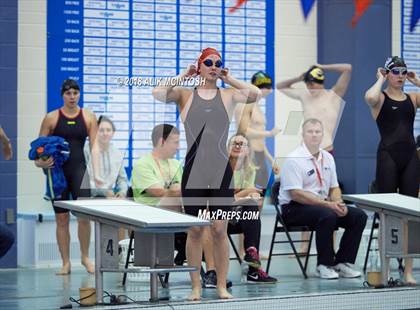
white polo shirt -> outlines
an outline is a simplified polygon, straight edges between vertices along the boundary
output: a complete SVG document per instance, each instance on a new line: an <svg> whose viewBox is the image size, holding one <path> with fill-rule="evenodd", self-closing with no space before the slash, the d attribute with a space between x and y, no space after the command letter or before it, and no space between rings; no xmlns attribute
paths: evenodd
<svg viewBox="0 0 420 310"><path fill-rule="evenodd" d="M299 147L289 154L281 170L280 177L279 205L288 204L291 200L290 190L299 189L313 193L323 199L327 198L329 193L330 188L338 187L336 168L333 156L325 150L320 149L318 158L315 158L309 151L303 142Z"/></svg>

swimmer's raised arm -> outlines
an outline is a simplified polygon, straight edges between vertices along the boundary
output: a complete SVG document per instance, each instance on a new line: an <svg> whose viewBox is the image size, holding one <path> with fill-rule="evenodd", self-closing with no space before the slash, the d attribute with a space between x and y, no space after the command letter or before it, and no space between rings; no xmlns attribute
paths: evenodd
<svg viewBox="0 0 420 310"><path fill-rule="evenodd" d="M174 102L178 104L178 105L182 104L182 93L186 90L182 87L178 87L175 85L179 84L187 78L197 76L197 69L195 65L191 64L181 73L177 77L169 78L175 82L168 83L168 79L163 79L152 91L153 97L157 100L165 103Z"/></svg>

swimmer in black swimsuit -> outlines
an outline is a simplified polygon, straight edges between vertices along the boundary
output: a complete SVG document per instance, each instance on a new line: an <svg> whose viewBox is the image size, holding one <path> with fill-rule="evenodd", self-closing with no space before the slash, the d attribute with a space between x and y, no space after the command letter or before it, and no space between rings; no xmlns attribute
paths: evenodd
<svg viewBox="0 0 420 310"><path fill-rule="evenodd" d="M175 102L180 110L181 119L184 123L188 148L182 182L182 190L183 202L186 213L198 216L200 210L205 210L209 204L209 211L226 210L233 200L233 186L231 186L232 173L226 148L229 124L236 103L243 102L251 103L257 101L261 93L258 88L250 84L238 80L229 75L229 70L223 67L220 53L212 48L206 48L202 52L197 62L197 66L190 65L187 70L175 78L180 80L199 74L206 82L199 85L194 90L182 87L168 86L164 84L157 86L153 91L153 96L158 100L164 102ZM229 256L229 251L227 239L227 220L215 220L211 226L217 275L217 292L220 299L233 298L226 290L226 278L228 270ZM200 227L193 227L188 231L187 248L187 257L190 265L200 270L202 254L202 248L201 239L204 228ZM192 288L191 300L199 300L201 296L201 286L199 272L191 272ZM225 83L233 87L220 89L215 85L219 78Z"/></svg>
<svg viewBox="0 0 420 310"><path fill-rule="evenodd" d="M63 137L70 145L70 156L63 166L64 173L67 183L67 188L62 194L60 200L77 199L80 197L90 197L90 193L89 189L82 189L82 181L86 170L86 166L83 149L87 136L92 146L96 136L97 128L96 118L94 114L88 110L83 109L79 107L80 92L80 88L76 81L72 80L65 80L62 85L61 93L63 98L63 107L48 113L44 118L41 125L39 136L49 136L51 135ZM63 263L62 269L55 274L60 275L66 275L71 272L69 246L70 248L69 215L69 210L55 207L54 208L56 219L56 237ZM81 262L89 273L94 273L94 267L89 258L90 230L90 221L83 219L78 219L78 235L80 243L81 257ZM51 157L45 160L41 159L35 160L35 166L42 168L48 168L54 166L54 161ZM96 180L99 185L101 180Z"/></svg>
<svg viewBox="0 0 420 310"><path fill-rule="evenodd" d="M371 109L371 113L377 124L381 138L378 148L377 157L376 180L379 193L387 193L398 192L401 194L414 197L418 197L420 174L420 162L417 156L413 127L416 111L420 106L420 93L404 93L403 89L408 73L407 67L403 59L395 56L386 61L385 68L379 68L377 72L377 80L373 86L366 92L365 99ZM415 284L415 280L412 275L412 259L407 259L404 276L407 283ZM415 74L410 73L410 81L415 85ZM386 80L388 82L387 86L382 92L382 87Z"/></svg>

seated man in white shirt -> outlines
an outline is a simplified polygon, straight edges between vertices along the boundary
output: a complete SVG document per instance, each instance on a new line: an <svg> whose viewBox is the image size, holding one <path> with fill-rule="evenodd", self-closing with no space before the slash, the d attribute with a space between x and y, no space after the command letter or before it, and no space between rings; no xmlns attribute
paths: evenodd
<svg viewBox="0 0 420 310"><path fill-rule="evenodd" d="M326 279L335 279L339 277L352 278L361 276L360 272L353 270L349 264L354 264L367 218L366 214L360 209L346 206L343 201L337 179L335 162L331 154L324 150L320 149L321 142L323 138L323 125L318 119L307 119L304 123L302 129L303 141L302 145L288 155L281 172L280 180L281 184L279 195L279 200L286 225L304 225L313 228L316 232L316 244L318 256L317 271L320 277ZM338 252L334 253L333 242L333 233L338 226L345 229Z"/></svg>

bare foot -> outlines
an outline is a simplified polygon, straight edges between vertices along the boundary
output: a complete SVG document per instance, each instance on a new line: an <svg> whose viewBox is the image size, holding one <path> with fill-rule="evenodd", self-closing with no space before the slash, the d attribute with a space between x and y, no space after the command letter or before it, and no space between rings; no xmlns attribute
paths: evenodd
<svg viewBox="0 0 420 310"><path fill-rule="evenodd" d="M56 275L69 275L71 272L71 265L69 261L68 263L64 264L63 264L62 268L58 271L57 270Z"/></svg>
<svg viewBox="0 0 420 310"><path fill-rule="evenodd" d="M308 245L306 244L302 246L298 252L298 253L302 253L305 257L308 250Z"/></svg>
<svg viewBox="0 0 420 310"><path fill-rule="evenodd" d="M87 258L82 258L81 263L86 269L87 272L91 274L93 274L95 272L95 268L93 263Z"/></svg>
<svg viewBox="0 0 420 310"><path fill-rule="evenodd" d="M408 274L404 274L404 282L409 285L415 285L417 284L416 280L411 273L406 273Z"/></svg>
<svg viewBox="0 0 420 310"><path fill-rule="evenodd" d="M227 290L226 288L217 288L217 293L220 299L232 299L233 297Z"/></svg>
<svg viewBox="0 0 420 310"><path fill-rule="evenodd" d="M190 301L197 301L201 300L201 289L199 288L193 288L190 295L187 299Z"/></svg>
<svg viewBox="0 0 420 310"><path fill-rule="evenodd" d="M268 256L263 254L260 254L259 258L260 256L260 260L268 260Z"/></svg>

